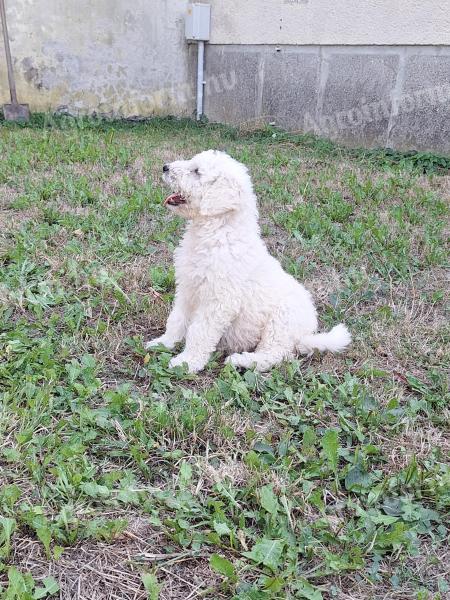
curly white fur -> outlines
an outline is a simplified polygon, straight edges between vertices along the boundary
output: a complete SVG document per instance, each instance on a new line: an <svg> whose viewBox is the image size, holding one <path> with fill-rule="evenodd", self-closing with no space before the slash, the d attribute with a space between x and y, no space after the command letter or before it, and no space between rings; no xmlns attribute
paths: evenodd
<svg viewBox="0 0 450 600"><path fill-rule="evenodd" d="M176 291L174 304L163 335L147 343L147 348L161 344L171 349L185 338L185 349L170 361L171 367L186 363L192 373L204 368L212 352L218 349L230 354L226 360L237 367L254 368L263 371L299 353L308 354L315 350L340 352L351 342L351 336L343 324L335 326L330 332L317 334L317 315L311 296L305 288L282 269L278 261L270 255L260 236L257 203L247 168L223 152L207 150L186 161L176 161L164 166L164 179L174 192L165 202L177 213L188 219L187 229L175 255Z"/></svg>

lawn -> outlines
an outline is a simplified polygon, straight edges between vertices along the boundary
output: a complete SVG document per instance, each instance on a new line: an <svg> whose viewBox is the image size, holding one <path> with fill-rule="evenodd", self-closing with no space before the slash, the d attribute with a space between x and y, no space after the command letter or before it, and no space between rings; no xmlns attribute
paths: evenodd
<svg viewBox="0 0 450 600"><path fill-rule="evenodd" d="M268 130L252 132L175 120L122 123L40 117L27 127L0 124L0 597L5 600L39 598L187 600L381 599L432 600L449 598L448 516L450 497L447 373L449 369L445 232L450 192L450 161L433 156L345 150L321 140ZM355 340L343 356L321 355L288 363L263 375L250 371L238 373L217 355L199 377L168 369L169 352L146 353L143 343L163 330L174 292L172 253L184 228L161 204L166 194L160 178L162 163L212 147L226 150L250 168L260 202L262 231L267 244L286 270L305 283L317 301L322 329L344 320Z"/></svg>

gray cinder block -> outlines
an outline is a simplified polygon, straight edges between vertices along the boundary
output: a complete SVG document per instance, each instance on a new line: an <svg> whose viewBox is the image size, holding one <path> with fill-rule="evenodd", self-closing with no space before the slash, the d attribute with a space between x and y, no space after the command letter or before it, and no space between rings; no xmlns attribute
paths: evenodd
<svg viewBox="0 0 450 600"><path fill-rule="evenodd" d="M392 147L405 150L413 149L450 154L450 53L441 55L418 55L406 57L404 68L402 89L397 100L397 104L388 143Z"/></svg>

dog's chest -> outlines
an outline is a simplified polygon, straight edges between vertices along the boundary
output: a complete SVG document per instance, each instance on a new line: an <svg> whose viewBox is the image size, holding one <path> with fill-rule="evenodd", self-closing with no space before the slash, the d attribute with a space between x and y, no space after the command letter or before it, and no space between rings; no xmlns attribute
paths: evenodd
<svg viewBox="0 0 450 600"><path fill-rule="evenodd" d="M198 248L194 246L189 239L184 239L175 252L174 258L174 262L177 285L188 291L191 298L197 295L199 290L201 289L207 278L208 271L211 274L211 260L207 253L203 252L199 252Z"/></svg>
<svg viewBox="0 0 450 600"><path fill-rule="evenodd" d="M204 243L196 237L187 233L181 242L179 247L175 250L174 260L177 282L183 286L187 286L194 290L198 290L205 283L222 279L227 276L229 261L226 245L210 243Z"/></svg>

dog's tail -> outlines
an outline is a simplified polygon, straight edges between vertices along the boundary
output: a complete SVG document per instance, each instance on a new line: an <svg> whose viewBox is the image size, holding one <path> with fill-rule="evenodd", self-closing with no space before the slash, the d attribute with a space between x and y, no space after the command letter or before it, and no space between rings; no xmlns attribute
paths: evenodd
<svg viewBox="0 0 450 600"><path fill-rule="evenodd" d="M328 351L340 353L351 343L351 335L346 326L342 323L332 328L328 333L309 334L302 337L298 346L298 351L303 354L311 354L315 349L321 352Z"/></svg>

